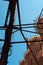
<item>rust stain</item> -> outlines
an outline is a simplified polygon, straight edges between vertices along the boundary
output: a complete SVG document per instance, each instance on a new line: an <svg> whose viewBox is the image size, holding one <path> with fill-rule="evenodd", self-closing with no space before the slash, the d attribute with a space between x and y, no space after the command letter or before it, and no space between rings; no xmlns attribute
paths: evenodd
<svg viewBox="0 0 43 65"><path fill-rule="evenodd" d="M29 45L29 44L36 58L36 57L39 63L39 65L43 65L43 42L28 42ZM25 54L24 59L20 62L20 65L37 65L36 61L35 61L34 57L32 56L30 49L28 48L28 50L27 51L26 54ZM36 27L38 32L43 33L43 18L41 18L38 21L36 25L37 27ZM43 40L43 35L35 36L30 39L29 39L29 41L31 40L31 41L36 40L37 41L37 40ZM40 25L39 23L41 23ZM40 27L39 29L38 27ZM41 28L41 29L40 29Z"/></svg>

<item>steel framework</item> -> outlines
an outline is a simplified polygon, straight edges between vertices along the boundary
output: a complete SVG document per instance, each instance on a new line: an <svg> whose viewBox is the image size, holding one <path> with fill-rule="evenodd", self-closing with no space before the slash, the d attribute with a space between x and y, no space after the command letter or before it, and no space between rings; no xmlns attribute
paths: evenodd
<svg viewBox="0 0 43 65"><path fill-rule="evenodd" d="M5 39L0 39L0 41L4 41L4 46L3 44L2 50L0 62L0 65L7 65L8 61L8 56L10 55L8 55L10 48L11 46L12 48L11 44L21 43L25 43L26 41L27 45L27 50L29 48L37 64L38 65L39 65L39 64L33 52L32 51L32 50L28 44L28 42L38 42L43 41L43 40L31 41L27 41L25 37L25 36L22 31L28 32L32 33L39 34L43 35L42 33L35 32L33 31L24 30L21 28L32 28L36 27L35 24L37 23L33 24L35 23L27 24L21 24L20 13L19 5L19 1L17 0L8 0L9 2L8 10L7 13L5 22L4 26L0 26L0 30L5 30ZM18 31L19 30L24 39L24 41L11 42L11 38L12 34ZM14 17L15 15L15 11L16 5L17 3L18 16L19 21L19 25L13 25L14 21L15 21ZM8 18L10 12L10 18L9 25L7 25L7 22ZM14 29L14 32L11 31ZM40 22L39 24L41 24ZM43 10L43 9L42 8L42 10ZM42 11L41 12L42 14ZM40 15L41 15L41 14L40 13ZM40 17L40 16L39 15L39 17ZM18 26L19 26L19 27L18 28ZM16 30L16 31L15 32L15 30Z"/></svg>

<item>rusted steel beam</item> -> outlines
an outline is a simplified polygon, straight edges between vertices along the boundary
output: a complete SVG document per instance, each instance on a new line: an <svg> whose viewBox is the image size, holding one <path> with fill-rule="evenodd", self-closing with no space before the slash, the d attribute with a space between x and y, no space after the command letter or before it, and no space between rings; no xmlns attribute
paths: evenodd
<svg viewBox="0 0 43 65"><path fill-rule="evenodd" d="M2 53L0 61L0 65L7 65L8 61L8 56L9 50L11 46L11 44L10 44L12 32L14 20L15 10L16 5L17 1L18 0L13 0L9 2L9 7L10 5L9 9L10 8L9 10L10 14L10 18L9 25L6 30L5 33L5 41L2 49Z"/></svg>

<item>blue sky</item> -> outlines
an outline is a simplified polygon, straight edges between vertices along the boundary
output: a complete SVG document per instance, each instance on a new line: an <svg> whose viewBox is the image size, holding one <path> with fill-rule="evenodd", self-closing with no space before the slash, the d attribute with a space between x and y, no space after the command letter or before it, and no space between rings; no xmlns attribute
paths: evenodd
<svg viewBox="0 0 43 65"><path fill-rule="evenodd" d="M21 23L23 24L34 23L34 21L33 20L37 18L37 17L40 13L43 7L43 0L19 0L20 9L21 19ZM26 48L26 44L12 44L12 54L8 59L9 63L6 65L19 65L19 62L23 59L24 55L25 54L27 49ZM2 0L0 0L0 27L2 25L3 26L4 25L6 16L9 3L10 2L6 2ZM12 38L11 41L19 41L24 40L19 30L18 32L17 32L14 34L12 34ZM36 36L36 34L23 32L26 38L32 38L30 37ZM16 10L15 14L16 12L15 17L15 24L19 24L18 21L17 8L16 6ZM1 31L3 30L0 30L0 38L3 39L4 38L5 30ZM4 42L0 42L0 47L2 47ZM27 29L29 30L33 31L32 30L34 31L34 29L30 28L32 29Z"/></svg>

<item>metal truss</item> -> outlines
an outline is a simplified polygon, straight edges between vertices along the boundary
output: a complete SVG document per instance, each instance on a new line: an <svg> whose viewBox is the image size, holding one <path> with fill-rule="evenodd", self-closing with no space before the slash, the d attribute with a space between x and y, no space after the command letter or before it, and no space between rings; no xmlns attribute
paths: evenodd
<svg viewBox="0 0 43 65"><path fill-rule="evenodd" d="M23 30L23 29L27 29L27 28L34 28L35 27L36 28L35 24L37 24L37 23L30 23L30 24L21 24L21 18L20 17L19 1L18 0L15 1L14 0L8 0L9 1L8 11L7 12L5 23L4 26L0 26L0 30L5 30L6 32L5 32L5 39L0 39L0 41L4 41L4 44L2 49L2 53L1 53L0 65L4 64L3 65L7 65L8 62L7 62L8 56L10 56L12 54L10 53L10 55L7 54L9 53L9 49L11 51L10 47L12 47L11 44L16 44L16 43L19 44L19 43L26 43L27 44L27 49L29 48L37 64L37 65L39 65L37 58L35 56L30 46L28 45L28 42L39 42L42 41L43 42L43 40L37 40L38 41L34 40L34 41L27 41L25 35L23 34L23 31L25 32L30 32L30 33L40 34L43 35L42 33L34 32L35 31ZM24 41L10 42L11 39L11 35L19 30L23 38L24 38ZM15 8L17 3L17 10L18 10L18 19L19 19L19 25L13 25L13 22L14 22ZM10 12L10 21L9 21L9 25L7 25L7 20L8 20L9 12ZM40 16L41 16L43 9L42 10L39 16L40 19ZM6 51L6 55L5 58L4 58L4 55ZM4 63L2 63L3 61L5 59L6 61L4 61ZM14 32L11 31L14 29ZM42 29L42 28L38 27L36 27ZM6 48L6 45L7 45L7 48ZM41 23L38 23L41 24ZM9 31L9 30L11 30ZM9 35L7 36L7 35ZM13 6L12 5L13 5ZM12 19L11 19L12 18ZM43 23L42 23L43 24ZM4 58L4 59L3 59Z"/></svg>

